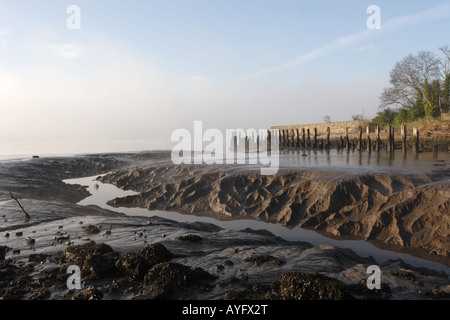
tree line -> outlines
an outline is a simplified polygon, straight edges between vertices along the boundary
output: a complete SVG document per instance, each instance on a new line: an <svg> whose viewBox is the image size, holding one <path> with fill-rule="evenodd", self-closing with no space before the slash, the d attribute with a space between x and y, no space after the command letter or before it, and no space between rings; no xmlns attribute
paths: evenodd
<svg viewBox="0 0 450 320"><path fill-rule="evenodd" d="M384 126L390 124L394 126L424 118L436 118L449 111L450 105L450 45L439 48L438 54L430 51L421 51L416 54L410 54L397 63L390 73L390 87L384 88L380 98L381 103L379 107L381 109L373 120L374 125Z"/></svg>

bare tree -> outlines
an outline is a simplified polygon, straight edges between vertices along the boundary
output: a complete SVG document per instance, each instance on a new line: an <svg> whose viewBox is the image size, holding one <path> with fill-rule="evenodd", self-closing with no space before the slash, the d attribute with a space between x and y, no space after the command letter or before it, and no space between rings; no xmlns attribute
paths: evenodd
<svg viewBox="0 0 450 320"><path fill-rule="evenodd" d="M448 45L447 45L438 49L443 53L443 57L441 59L441 77L443 81L442 92L442 99L439 100L441 111L442 113L442 101L445 105L445 109L446 107L447 111L450 104L450 46Z"/></svg>
<svg viewBox="0 0 450 320"><path fill-rule="evenodd" d="M325 115L323 119L324 123L331 123L331 119L329 115Z"/></svg>
<svg viewBox="0 0 450 320"><path fill-rule="evenodd" d="M440 60L436 58L435 54L429 51L421 51L416 55L408 55L395 65L390 74L392 87L384 89L381 99L381 107L395 106L405 108L413 108L417 95L422 95L425 100L432 106L430 93L427 87L434 80L439 79L440 73Z"/></svg>
<svg viewBox="0 0 450 320"><path fill-rule="evenodd" d="M444 55L441 60L442 72L443 77L444 77L450 73L450 46L448 45L445 46L438 49L444 54L442 55Z"/></svg>
<svg viewBox="0 0 450 320"><path fill-rule="evenodd" d="M352 119L353 121L360 120L364 120L364 110L362 107L362 114L360 114L352 115Z"/></svg>

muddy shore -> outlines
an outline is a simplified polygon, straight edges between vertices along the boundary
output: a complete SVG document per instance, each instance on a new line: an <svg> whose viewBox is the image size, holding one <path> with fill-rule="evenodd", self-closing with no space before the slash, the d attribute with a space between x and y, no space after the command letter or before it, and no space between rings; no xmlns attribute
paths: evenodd
<svg viewBox="0 0 450 320"><path fill-rule="evenodd" d="M261 176L258 170L231 165L175 165L167 162L117 170L98 180L113 184L124 190L133 190L139 194L111 200L110 204L114 206L136 206L153 210L173 210L184 213L212 216L218 219L230 219L249 218L281 224L290 227L298 226L315 230L332 237L350 237L372 241L379 246L414 249L423 253L442 257L442 261L448 265L446 258L450 256L450 162L439 162L430 170L418 171L414 169L396 170L381 168L358 170L354 168L281 168L276 175Z"/></svg>
<svg viewBox="0 0 450 320"><path fill-rule="evenodd" d="M76 157L35 159L0 163L0 299L135 299L270 299L450 299L450 281L446 273L408 265L400 260L389 260L379 265L382 271L382 286L380 290L369 290L366 285L368 266L379 263L370 257L362 257L348 249L284 240L265 231L246 229L233 232L208 223L184 223L156 217L133 217L94 206L76 205L89 194L84 187L65 184L64 179L110 173L100 180L113 183L125 189L132 189L142 194L111 201L117 206L140 206L205 214L212 211L215 215L244 216L286 224L314 224L324 230L338 230L337 236L364 229L345 227L352 220L366 225L375 205L364 204L364 197L374 200L383 199L384 216L372 224L391 231L390 239L398 244L403 234L391 226L394 212L402 212L402 208L429 208L421 223L411 224L423 231L418 239L411 237L409 244L419 243L436 254L448 254L445 225L437 225L436 211L448 219L448 167L440 166L430 173L407 176L397 175L370 179L366 175L353 185L348 178L330 179L330 173L284 171L272 180L261 179L246 169L220 170L214 167L174 167L170 165L168 153L154 153L91 155ZM77 265L81 271L82 288L78 290L67 288L68 270L69 265ZM11 190L32 218L25 222L22 210L9 196ZM328 200L322 195L312 199L319 190L331 195ZM339 213L336 218L327 218L323 212ZM340 213L333 199L339 199ZM336 225L339 217L349 218ZM364 219L356 219L358 209ZM264 197L255 196L258 189ZM401 201L397 193L407 197ZM379 186L374 192L371 183Z"/></svg>

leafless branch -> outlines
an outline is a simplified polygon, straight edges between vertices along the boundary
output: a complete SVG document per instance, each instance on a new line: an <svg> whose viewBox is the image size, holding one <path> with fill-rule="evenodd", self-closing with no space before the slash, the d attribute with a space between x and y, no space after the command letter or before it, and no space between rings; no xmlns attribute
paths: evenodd
<svg viewBox="0 0 450 320"><path fill-rule="evenodd" d="M25 221L29 221L31 218L30 216L23 207L20 203L18 199L15 197L14 196L11 192L12 191L9 191L11 198L15 200L18 204L22 210L24 214L24 217Z"/></svg>

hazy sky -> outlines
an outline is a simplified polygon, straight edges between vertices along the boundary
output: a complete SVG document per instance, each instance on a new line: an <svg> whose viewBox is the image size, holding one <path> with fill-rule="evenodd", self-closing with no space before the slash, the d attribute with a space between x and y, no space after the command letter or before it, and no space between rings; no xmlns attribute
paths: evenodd
<svg viewBox="0 0 450 320"><path fill-rule="evenodd" d="M376 114L382 88L389 85L389 73L395 63L408 54L423 50L437 51L440 46L449 44L450 18L450 1L363 1L239 0L164 0L156 1L128 0L39 0L0 0L0 155L118 151L152 149L167 149L176 143L170 143L171 132L179 127L193 130L194 120L202 120L204 128L256 128L267 128L273 125L314 123L322 122L324 116L329 115L332 121L350 120L352 115L363 113L370 118ZM381 14L381 30L369 30L365 21L371 16L366 11L370 4L379 6ZM80 29L69 29L66 22L73 16L66 10L71 4L80 8Z"/></svg>

